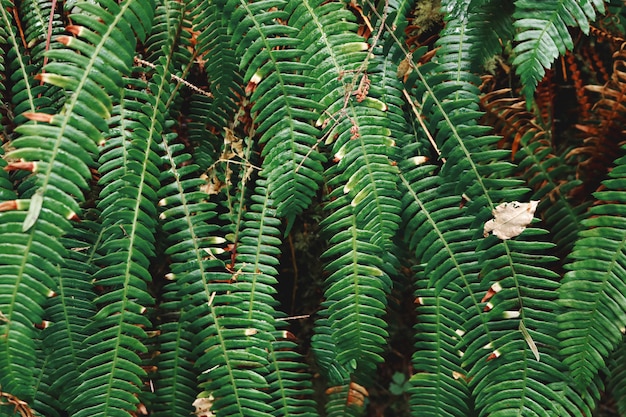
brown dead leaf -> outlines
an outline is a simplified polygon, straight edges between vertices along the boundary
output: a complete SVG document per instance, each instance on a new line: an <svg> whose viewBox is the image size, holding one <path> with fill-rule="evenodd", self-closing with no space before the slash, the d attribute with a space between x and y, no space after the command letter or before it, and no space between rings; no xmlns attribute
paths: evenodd
<svg viewBox="0 0 626 417"><path fill-rule="evenodd" d="M230 149L238 156L241 158L244 158L243 140L237 137L231 129L224 127L225 133L226 133L224 139L225 148L227 149L230 144ZM231 159L230 157L228 158L222 158L225 159Z"/></svg>

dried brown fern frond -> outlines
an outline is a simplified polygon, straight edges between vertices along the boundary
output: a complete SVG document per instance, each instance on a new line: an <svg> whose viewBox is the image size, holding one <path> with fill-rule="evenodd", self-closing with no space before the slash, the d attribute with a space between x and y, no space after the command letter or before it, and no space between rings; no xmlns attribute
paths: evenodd
<svg viewBox="0 0 626 417"><path fill-rule="evenodd" d="M599 184L599 180L603 178L614 160L620 153L620 146L623 141L624 132L623 127L626 122L626 107L625 103L626 97L626 43L624 43L618 51L613 54L613 70L610 80L603 85L586 85L585 90L591 93L591 98L595 100L590 118L575 126L585 137L581 146L575 147L567 154L567 158L576 162L578 166L577 176L589 185L587 191L592 192Z"/></svg>
<svg viewBox="0 0 626 417"><path fill-rule="evenodd" d="M571 51L566 53L565 58L569 76L573 85L577 101L578 101L578 107L579 117L587 121L590 118L591 104L585 90L585 79L584 81L575 54Z"/></svg>
<svg viewBox="0 0 626 417"><path fill-rule="evenodd" d="M597 49L594 44L590 44L586 47L581 49L581 53L583 57L585 62L590 66L590 72L595 75L599 83L605 83L609 81L610 77L607 70L605 65Z"/></svg>
<svg viewBox="0 0 626 417"><path fill-rule="evenodd" d="M609 42L613 44L617 47L620 47L626 40L623 38L610 32L603 28L592 26L590 26L590 34L596 37L599 41L604 42Z"/></svg>
<svg viewBox="0 0 626 417"><path fill-rule="evenodd" d="M481 101L481 105L485 113L484 119L485 123L493 127L495 132L503 137L502 146L507 142L510 146L513 159L520 146L521 139L530 132L534 132L532 141L539 140L545 135L545 131L536 122L536 118L535 114L526 110L526 105L525 100L521 97L513 95L510 88L503 88L488 93L482 96Z"/></svg>
<svg viewBox="0 0 626 417"><path fill-rule="evenodd" d="M553 137L554 123L554 105L556 97L556 89L557 87L554 81L554 70L548 70L542 81L539 82L535 93L535 101L537 117L538 118L537 123L541 125L541 127Z"/></svg>

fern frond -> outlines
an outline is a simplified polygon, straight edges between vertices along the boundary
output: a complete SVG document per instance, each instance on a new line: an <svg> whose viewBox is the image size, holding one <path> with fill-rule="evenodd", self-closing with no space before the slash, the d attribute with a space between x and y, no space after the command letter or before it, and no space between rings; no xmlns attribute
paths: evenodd
<svg viewBox="0 0 626 417"><path fill-rule="evenodd" d="M467 308L477 308L476 296L468 285L476 280L481 267L474 261L476 246L471 240L473 219L458 212L458 200L454 198L440 198L440 192L446 192L446 187L441 187L442 179L436 175L437 167L420 163L424 158L412 157L401 163L401 178L405 191L403 198L403 214L405 234L409 249L415 252L418 263L425 265L425 269L419 273L415 295L417 300L416 349L412 358L416 373L411 379L411 401L413 413L418 415L424 405L434 414L443 414L461 416L468 415L470 401L468 388L464 380L466 371L461 368L461 357L457 345L464 333L464 315L458 304L463 297L474 300L476 306Z"/></svg>
<svg viewBox="0 0 626 417"><path fill-rule="evenodd" d="M419 303L417 309L418 319L414 328L417 333L413 361L416 373L410 379L411 384L410 397L412 414L416 416L426 413L433 415L462 416L469 415L471 408L465 372L461 367L461 359L456 347L463 334L461 299L465 294L458 288L437 290L430 288L419 288L414 292ZM418 284L424 284L426 280L419 280Z"/></svg>
<svg viewBox="0 0 626 417"><path fill-rule="evenodd" d="M167 277L174 281L165 287L165 301L162 305L164 322L161 326L161 334L158 339L160 355L157 359L159 379L157 383L159 393L154 400L156 412L160 415L189 415L192 403L199 391L196 380L199 370L194 369L194 335L192 329L200 330L205 326L197 321L208 319L203 315L208 313L208 302L211 294L203 291L209 281L219 275L215 272L224 265L216 256L225 240L216 233L220 227L209 222L216 217L215 204L206 201L206 195L198 190L204 181L198 178L199 166L189 163L191 156L183 151L183 145L174 143L166 136L163 141L164 164L170 167L161 174L162 187L159 192L159 206L163 208L160 217L163 223L163 230L168 233L168 248L165 253L172 259L171 272ZM224 281L229 275L222 273Z"/></svg>
<svg viewBox="0 0 626 417"><path fill-rule="evenodd" d="M320 369L321 373L325 378L328 386L338 386L348 383L350 378L350 373L347 368L337 361L337 347L333 335L333 330L331 327L331 322L328 318L328 302L323 302L321 310L318 317L315 322L315 333L311 339L311 348L317 364Z"/></svg>
<svg viewBox="0 0 626 417"><path fill-rule="evenodd" d="M193 17L193 29L199 33L196 46L197 54L202 61L208 77L209 87L212 97L197 95L192 96L190 107L189 138L196 145L195 160L205 171L211 167L218 157L218 152L224 140L224 128L229 127L229 123L234 117L245 94L242 85L242 76L239 70L239 60L232 45L232 34L228 30L228 21L224 6L225 0L221 0L208 3L200 1L189 3L190 13ZM211 59L205 59L209 52Z"/></svg>
<svg viewBox="0 0 626 417"><path fill-rule="evenodd" d="M215 104L213 113L226 112L224 113L233 115L237 108L236 104L245 93L241 87L242 77L239 71L239 60L236 56L235 51L236 47L233 41L233 35L229 30L229 19L231 15L225 7L226 0L219 0L207 4L203 2L192 2L189 7L191 15L194 16L193 24L194 30L199 32L196 48L201 59L205 59L205 70L209 79L209 89L213 93ZM204 58L209 52L211 56L210 60Z"/></svg>
<svg viewBox="0 0 626 417"><path fill-rule="evenodd" d="M6 201L10 201L15 200L16 197L13 189L13 185L9 178L7 171L4 169L8 163L2 158L0 158L0 204ZM2 146L0 146L0 157L4 157L4 150Z"/></svg>
<svg viewBox="0 0 626 417"><path fill-rule="evenodd" d="M322 221L323 232L329 236L329 248L323 255L327 260L326 270L331 274L326 280L325 297L327 301L328 319L331 324L332 338L336 346L336 362L363 383L368 383L376 364L383 361L382 355L387 335L386 324L382 318L385 314L386 296L390 291L392 284L383 262L381 248L372 243L372 231L360 228L349 199L339 187L328 197L336 199L327 206L329 210L338 209Z"/></svg>
<svg viewBox="0 0 626 417"><path fill-rule="evenodd" d="M109 138L100 161L103 175L100 181L103 187L98 205L102 214L103 240L99 250L102 257L95 262L106 265L94 274L95 283L104 288L104 293L98 296L94 302L99 308L90 327L94 332L86 341L91 358L84 363L82 369L83 381L78 389L79 393L73 404L76 416L89 415L105 415L134 411L141 385L141 378L144 374L138 354L147 351L143 341L147 337L143 329L151 323L142 313L153 301L146 286L151 279L148 269L150 265L149 259L155 257L154 238L157 191L160 187L158 147L165 122L166 111L165 104L171 94L171 86L166 75L169 64L167 57L162 57L148 86L151 95L139 90L133 91L136 101L127 91L115 110L120 116L112 119L117 136Z"/></svg>
<svg viewBox="0 0 626 417"><path fill-rule="evenodd" d="M621 344L614 350L611 356L611 359L608 363L610 374L608 385L608 387L616 403L618 412L622 415L626 412L626 353L625 346L622 339Z"/></svg>
<svg viewBox="0 0 626 417"><path fill-rule="evenodd" d="M518 32L514 39L518 42L513 51L515 58L512 63L516 68L516 73L520 76L522 84L522 92L530 104L537 84L545 76L545 70L550 68L555 59L573 48L573 42L567 27L578 27L585 33L589 32L590 23L596 19L596 10L604 14L604 2L600 0L551 0L538 3L531 0L519 0L515 2L514 25Z"/></svg>
<svg viewBox="0 0 626 417"><path fill-rule="evenodd" d="M82 3L80 8L110 23L107 27L96 18L85 15L75 15L75 21L86 26L73 26L71 30L84 39L65 37L58 38L67 48L49 51L55 60L39 78L66 90L69 96L61 113L53 115L30 113L28 118L47 122L41 125L31 121L15 129L21 136L12 142L13 150L5 156L13 160L21 159L26 163L18 166L33 173L33 186L29 186L23 200L14 200L13 210L0 213L0 223L5 228L0 236L0 245L14 248L11 256L3 257L0 271L1 283L15 289L3 292L0 309L6 319L1 323L0 364L5 371L0 376L0 383L4 390L15 390L14 394L27 399L32 396L32 367L34 362L33 337L33 324L41 321L43 302L54 286L53 277L58 276L58 265L62 265L65 250L57 239L72 227L66 219L75 218L79 208L78 203L91 175L88 167L93 165L93 156L97 151L96 143L102 139L102 131L107 129L104 119L108 117L111 100L108 94L116 96L120 72L128 71L136 41L134 36L115 38L113 28L125 27L125 33L132 34L134 30L143 40L142 25L149 25L151 20L150 6L144 7L138 2L131 0L119 6L105 2L108 11L93 3ZM86 55L78 55L75 50L81 50ZM123 59L125 50L129 58Z"/></svg>
<svg viewBox="0 0 626 417"><path fill-rule="evenodd" d="M582 222L584 230L579 233L579 237L571 254L571 262L565 266L568 270L559 289L559 303L564 309L559 318L561 349L565 362L570 368L573 379L581 387L586 387L599 369L603 369L610 354L619 344L626 327L626 300L622 295L626 289L623 277L623 268L626 238L626 228L622 219L624 198L623 193L626 158L622 157L615 161L615 167L603 183L607 190L593 194L602 203L592 207L589 211L589 218Z"/></svg>
<svg viewBox="0 0 626 417"><path fill-rule="evenodd" d="M487 129L476 123L481 114L478 110L478 79L468 71L472 67L467 53L474 39L466 21L452 18L448 20L438 44L439 48L429 75L424 76L422 67L415 69L421 84L417 85L417 97L423 97L422 114L428 118L428 127L438 146L445 161L439 174L442 186L430 185L437 194L430 212L438 227L427 242L418 240L422 246L417 250L427 261L425 270L434 286L461 288L472 296L463 298L464 327L462 367L467 370L470 389L475 396L477 408L485 413L530 413L548 409L557 410L553 404L565 404L571 399L563 399L564 376L555 349L558 343L554 337L556 275L547 268L553 259L541 253L552 246L543 242L537 237L545 233L539 229L528 231L514 241L500 241L494 237L479 240L482 225L497 201L517 200L526 192L515 179L509 179L512 165L504 161L509 152L492 149L498 138L485 135ZM484 294L489 287L497 293L487 308L479 302L477 294ZM536 348L531 340L538 340L543 349L541 363L537 362L530 351ZM531 304L525 299L531 295L543 301L540 305ZM436 248L442 246L456 255L439 254ZM510 383L511 371L520 376L515 385ZM459 214L462 193L468 200ZM444 240L436 246L428 244L438 239ZM453 220L449 223L441 221L448 216ZM501 401L491 400L496 393ZM455 212L449 212L455 204ZM457 226L460 230L452 233Z"/></svg>
<svg viewBox="0 0 626 417"><path fill-rule="evenodd" d="M203 371L201 377L203 390L215 397L212 409L219 415L233 412L242 413L246 410L259 416L270 415L273 409L270 405L274 398L274 392L268 392L269 385L266 378L270 364L268 356L275 333L274 289L277 261L280 221L276 217L268 191L259 179L248 210L243 215L242 227L237 234L236 253L232 274L226 282L209 285L212 290L208 304L210 315L204 318L208 323L198 334L199 343L196 348L199 358L195 365Z"/></svg>
<svg viewBox="0 0 626 417"><path fill-rule="evenodd" d="M247 84L247 91L253 91L250 99L252 106L251 111L260 143L264 147L261 155L263 159L262 173L266 175L271 197L276 205L277 215L293 219L309 206L322 180L324 158L316 148L319 131L310 123L318 118L314 110L321 110L320 104L311 98L319 95L319 90L312 87L316 79L302 75L310 66L293 59L306 53L300 47L301 41L298 37L298 28L279 23L289 18L294 11L289 9L283 10L283 1L264 5L260 11L256 5L240 5L233 16L233 23L237 24L232 41L241 60L240 66L244 75L243 81ZM291 2L289 7L301 7L297 2Z"/></svg>
<svg viewBox="0 0 626 417"><path fill-rule="evenodd" d="M54 113L54 111L50 108L52 104L48 95L50 88L55 89L56 87L48 85L40 85L40 82L33 78L36 72L41 71L41 62L39 66L31 64L31 59L24 50L18 29L15 26L12 17L7 9L3 8L0 12L0 18L7 33L6 37L9 45L9 52L7 56L9 59L8 66L11 71L12 95L11 93L12 106L12 111L8 114L12 115L12 122L16 124L24 123L27 119L23 115L24 112L35 112Z"/></svg>
<svg viewBox="0 0 626 417"><path fill-rule="evenodd" d="M474 69L478 70L483 66L497 54L501 53L503 47L512 41L515 33L513 23L514 23L513 14L515 8L513 0L480 0L472 2L469 8L468 25L472 32L472 36L481 41L473 42L470 49L470 54Z"/></svg>
<svg viewBox="0 0 626 417"><path fill-rule="evenodd" d="M68 256L56 283L57 295L50 299L46 307L46 317L52 324L43 330L42 339L45 346L55 346L49 354L50 377L52 382L51 389L57 399L63 404L69 404L76 394L75 389L81 382L79 367L88 358L84 343L89 334L86 329L96 311L93 304L95 297L91 281L94 270L92 262L101 232L98 224L87 221L83 221L69 234L60 240L66 249Z"/></svg>
<svg viewBox="0 0 626 417"><path fill-rule="evenodd" d="M44 60L44 54L47 48L59 46L53 43L47 44L50 29L50 38L53 39L58 35L62 34L64 27L63 21L61 15L57 10L52 10L53 1L45 0L27 0L18 2L21 21L21 27L24 28L24 39L26 43L25 47L29 50L32 61L40 70L43 66Z"/></svg>
<svg viewBox="0 0 626 417"><path fill-rule="evenodd" d="M41 343L39 342L37 360L37 371L35 377L35 382L34 386L35 392L35 396L33 404L33 409L39 414L52 417L61 417L62 404L57 397L55 397L51 388L51 384L53 381L50 374L50 368L49 357L43 351Z"/></svg>
<svg viewBox="0 0 626 417"><path fill-rule="evenodd" d="M190 62L191 52L186 48L190 46L191 30L186 19L185 8L185 3L174 0L160 0L155 11L155 15L150 35L146 41L146 55L148 61L155 62L163 55L163 51L171 51L175 55L180 54L185 55L184 62ZM174 68L178 69L177 59L173 58Z"/></svg>
<svg viewBox="0 0 626 417"><path fill-rule="evenodd" d="M303 27L300 37L310 44L301 60L316 68L305 74L318 80L314 86L322 92L320 96L314 96L321 102L323 110L315 124L322 127L327 144L333 144L332 152L341 171L341 184L354 207L360 228L368 228L375 233L371 236L379 246L387 248L390 244L390 239L398 228L400 208L398 203L397 170L391 163L390 157L393 153L394 141L390 136L389 124L386 114L387 107L375 93L382 93L375 90L370 91L369 71L375 71L376 63L371 63L368 54L369 45L356 33L357 27L351 14L338 2L324 2L316 1L307 2L305 8L298 9L310 11L296 14L292 19L294 27ZM324 23L330 19L340 24L325 27Z"/></svg>
<svg viewBox="0 0 626 417"><path fill-rule="evenodd" d="M301 355L296 350L295 336L291 332L284 330L277 330L274 334L274 340L270 345L269 357L270 363L269 372L266 378L273 396L272 407L274 416L297 416L314 417L318 415L315 402L312 398L313 392L310 373L309 373Z"/></svg>

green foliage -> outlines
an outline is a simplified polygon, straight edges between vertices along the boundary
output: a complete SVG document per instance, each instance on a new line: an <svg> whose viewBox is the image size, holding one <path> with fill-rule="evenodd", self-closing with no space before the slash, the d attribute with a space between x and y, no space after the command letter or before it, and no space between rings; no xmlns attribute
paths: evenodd
<svg viewBox="0 0 626 417"><path fill-rule="evenodd" d="M530 108L540 106L534 91L552 62L574 48L575 30L586 36L605 3L599 0L433 1L245 0L149 0L48 2L0 0L0 100L2 118L0 172L0 415L131 416L146 410L153 416L189 416L198 404L219 416L356 416L370 414L382 389L417 416L590 416L604 390L604 372L614 370L608 385L624 411L623 342L626 314L624 198L626 157L619 157L594 197L577 198L578 172L538 123L517 124L516 139L494 135L499 125L482 116L482 65L496 59L519 76L519 89ZM288 266L293 232L313 224L320 229L323 276L302 284L316 299L296 300L294 310L314 304L302 328L290 327L283 294L291 276L297 277L297 258ZM543 221L506 240L484 234L483 227L500 204L540 199L538 215ZM399 329L414 345L402 369L392 369L390 341ZM415 311L413 328L392 322L388 313L408 299ZM444 20L434 42L415 45L426 29L414 25L441 15ZM393 298L408 278L413 292ZM495 116L506 119L519 100Z"/></svg>
<svg viewBox="0 0 626 417"><path fill-rule="evenodd" d="M539 80L543 78L546 69L551 67L553 61L559 56L565 54L567 50L573 49L573 40L567 27L576 27L581 29L584 33L588 33L590 22L596 19L596 8L600 13L604 13L604 2L600 0L554 0L538 2L531 0L515 0L514 26L518 30L514 40L518 42L514 49L515 58L513 62L524 86L523 88L526 98L530 100Z"/></svg>

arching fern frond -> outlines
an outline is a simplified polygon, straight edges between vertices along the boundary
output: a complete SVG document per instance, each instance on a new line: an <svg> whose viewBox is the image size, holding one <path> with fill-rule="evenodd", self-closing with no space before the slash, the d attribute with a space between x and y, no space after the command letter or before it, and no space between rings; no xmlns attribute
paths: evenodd
<svg viewBox="0 0 626 417"><path fill-rule="evenodd" d="M516 73L520 76L527 102L531 101L537 84L545 76L545 69L549 69L556 58L560 55L564 55L567 50L573 49L573 43L568 27L578 27L585 33L589 33L589 24L596 19L596 10L604 14L604 2L600 0L553 0L538 2L531 0L519 0L515 1L514 26L518 30L514 40L518 42L513 51L515 58L512 63L516 68Z"/></svg>
<svg viewBox="0 0 626 417"><path fill-rule="evenodd" d="M150 265L149 259L155 257L156 193L160 186L158 149L166 113L164 103L169 97L171 88L165 75L168 65L167 58L163 57L148 86L150 95L141 90L124 91L122 99L115 109L115 117L111 119L114 136L109 138L100 160L102 174L99 207L102 219L103 237L99 250L101 257L95 262L104 266L94 274L95 283L104 290L94 301L99 308L90 327L93 333L87 340L90 357L81 367L83 380L74 403L76 417L87 414L100 416L133 411L138 401L141 379L146 373L141 367L140 353L147 352L143 341L147 336L143 329L150 326L150 321L142 314L153 302L146 285L151 279L148 269Z"/></svg>
<svg viewBox="0 0 626 417"><path fill-rule="evenodd" d="M198 189L205 182L199 178L199 167L190 162L190 155L184 152L182 144L169 143L171 138L166 136L163 141L164 165L170 167L161 174L162 187L159 193L159 205L162 209L160 216L164 230L168 235L168 248L165 253L172 259L171 271L167 278L173 281L164 288L164 302L161 306L164 322L160 328L161 334L157 340L160 354L157 360L160 379L157 384L158 394L154 400L157 416L189 415L191 406L199 390L196 379L200 370L194 369L194 330L199 331L206 326L210 294L206 290L208 283L219 274L215 272L225 266L216 256L219 252L219 246L226 240L218 235L219 226L210 223L216 217L215 204L206 201L207 195ZM229 275L222 273L224 281Z"/></svg>
<svg viewBox="0 0 626 417"><path fill-rule="evenodd" d="M259 180L249 208L243 215L242 228L237 234L236 256L232 274L226 282L212 284L212 293L208 306L211 314L207 318L209 323L198 335L200 342L197 348L199 358L196 364L203 372L201 376L203 390L216 397L212 408L217 415L249 412L259 416L270 415L273 409L269 404L275 399L273 392L268 392L269 385L266 379L270 365L268 356L274 336L274 301L273 296L277 262L280 221L276 218L267 190Z"/></svg>
<svg viewBox="0 0 626 417"><path fill-rule="evenodd" d="M497 54L501 53L503 46L512 41L515 33L513 23L514 23L513 14L515 9L513 0L473 0L469 9L468 26L472 31L473 35L481 41L472 43L470 51L471 58L475 70L478 70Z"/></svg>
<svg viewBox="0 0 626 417"><path fill-rule="evenodd" d="M331 274L326 280L325 296L328 303L328 317L332 332L332 337L336 347L336 361L361 383L369 383L369 379L377 364L383 361L382 354L387 334L386 325L383 319L387 302L386 295L390 292L392 284L382 259L382 249L372 243L372 231L358 227L358 220L341 188L336 188L329 198L337 198L328 205L328 210L337 210L322 221L323 232L329 235L329 248L322 256L328 260L326 270Z"/></svg>
<svg viewBox="0 0 626 417"><path fill-rule="evenodd" d="M64 26L61 15L57 10L52 10L53 2L48 0L26 0L18 3L21 20L21 27L24 28L24 36L25 46L29 51L34 65L41 69L45 60L44 54L47 49L58 47L52 42L48 43L48 39L54 39L63 32Z"/></svg>
<svg viewBox="0 0 626 417"><path fill-rule="evenodd" d="M211 167L216 160L221 145L224 139L224 128L229 127L230 121L234 119L239 104L245 95L244 90L241 85L243 81L239 69L239 60L235 53L235 47L232 42L232 33L229 33L229 15L224 8L225 0L221 0L208 3L201 1L194 1L189 4L190 15L194 16L193 23L194 30L199 32L196 48L198 56L202 61L208 77L209 87L212 97L197 95L192 96L190 108L189 138L196 145L195 160L205 170ZM205 59L209 52L211 59Z"/></svg>
<svg viewBox="0 0 626 417"><path fill-rule="evenodd" d="M445 161L439 174L443 185L438 188L434 205L442 214L432 214L441 229L439 236L454 226L441 221L445 208L461 204L464 212L450 216L473 218L466 232L454 237L454 251L467 251L467 258L458 256L460 271L469 271L457 278L455 285L472 294L486 294L489 287L493 291L480 302L476 296L463 298L464 313L463 362L478 409L485 413L530 413L548 409L557 410L553 404L566 404L570 399L563 400L564 376L555 349L558 343L554 337L556 275L547 268L553 258L541 254L552 245L543 243L538 237L545 232L538 229L529 231L514 241L499 241L496 237L479 238L482 228L496 202L520 199L527 190L519 187L520 181L508 178L513 166L505 161L508 152L492 148L498 138L485 135L487 129L476 123L481 114L478 110L478 79L468 71L471 67L468 51L474 38L465 20L449 18L437 44L439 48L429 75L423 76L421 68L416 68L417 76L421 83L417 85L417 97L423 97L421 108ZM445 258L439 261L436 252L426 252L435 255L427 258L435 272L444 273L438 266ZM534 343L535 339L543 348L541 364L533 357ZM429 277L436 286L438 281L454 282L453 275L437 275ZM540 305L529 304L525 300L530 294L543 300ZM511 371L518 376L516 384L510 384ZM494 297L487 306L482 305L489 297ZM452 234L443 241L450 244ZM496 393L501 401L491 400ZM422 250L431 250L426 243ZM469 201L462 203L461 195ZM478 264L480 274L475 273Z"/></svg>
<svg viewBox="0 0 626 417"><path fill-rule="evenodd" d="M626 169L626 158L622 157L615 161L615 167L604 182L605 190L593 194L602 203L590 208L589 218L582 222L583 228L571 254L571 262L566 266L568 270L559 289L559 304L565 309L559 317L561 348L565 363L570 367L573 379L579 387L585 388L599 369L603 369L609 354L620 344L626 325L626 300L623 296L626 290L623 274L626 250L626 226L623 221L623 192Z"/></svg>
<svg viewBox="0 0 626 417"><path fill-rule="evenodd" d="M41 85L39 81L33 78L35 74L41 70L41 63L35 65L31 63L31 58L25 50L18 30L15 26L8 10L4 8L0 13L0 18L7 33L6 37L9 45L8 62L11 76L10 81L12 85L11 91L12 107L9 113L12 122L16 124L24 123L27 119L22 114L26 112L33 112L54 113L50 108L51 104L50 98L47 94L51 88L56 89L56 87L48 85Z"/></svg>
<svg viewBox="0 0 626 417"><path fill-rule="evenodd" d="M405 191L403 198L403 215L405 234L409 249L415 251L417 262L425 267L417 276L418 280L416 285L417 315L415 350L412 358L416 373L411 379L412 392L411 399L413 414L418 415L425 405L433 414L442 413L455 416L468 416L470 400L469 391L465 382L467 372L461 368L461 355L457 346L464 333L464 315L460 305L463 298L474 300L475 306L465 305L470 309L478 309L476 295L472 293L469 284L475 282L481 267L474 261L476 248L471 239L471 225L474 219L459 212L457 198L440 198L440 192L446 192L446 188L441 186L442 178L436 175L437 167L421 163L424 158L417 156L408 159L401 164L401 178Z"/></svg>
<svg viewBox="0 0 626 417"><path fill-rule="evenodd" d="M356 33L357 27L351 14L338 2L324 3L317 0L304 3L293 22L294 27L303 27L299 37L310 43L302 60L315 68L305 74L318 80L314 86L322 92L320 96L315 96L321 103L324 110L315 124L322 127L327 144L333 143L332 152L341 172L341 186L349 197L359 224L359 228L368 228L375 232L372 236L375 244L385 247L390 246L390 239L398 228L400 208L398 201L399 194L396 186L397 170L391 163L394 141L390 136L389 123L385 112L388 108L375 94L377 90L370 90L371 82L368 72L375 71L376 63L370 62L369 45ZM325 27L324 23L330 19L340 23ZM314 43L309 39L320 39Z"/></svg>
<svg viewBox="0 0 626 417"><path fill-rule="evenodd" d="M266 378L273 398L271 405L273 409L272 416L293 416L314 417L318 415L313 397L313 392L310 373L303 357L296 350L297 346L294 335L286 330L277 330L274 334L274 340L270 345L269 358L270 364L268 374ZM275 327L279 328L281 323L277 322Z"/></svg>
<svg viewBox="0 0 626 417"><path fill-rule="evenodd" d="M6 319L0 323L0 365L4 371L0 377L0 386L16 395L27 399L32 396L32 369L34 365L33 324L41 321L43 303L54 287L53 277L57 276L66 252L57 239L71 228L67 219L75 219L79 210L78 201L83 199L82 190L86 189L94 156L97 152L96 143L102 140L102 131L108 130L104 119L108 117L111 106L111 96L117 96L121 81L120 74L129 70L137 38L143 39L151 20L151 5L140 1L130 0L120 5L104 1L104 8L92 3L81 3L81 8L91 15L74 15L75 25L69 28L82 39L67 36L56 38L67 47L50 51L52 61L47 68L47 72L38 76L41 80L65 89L69 97L61 113L53 115L31 113L27 115L33 121L20 126L16 130L20 136L12 142L13 150L5 156L12 161L21 160L20 165L13 165L13 169L18 168L34 172L23 200L14 200L12 210L0 213L0 222L4 229L0 236L0 246L12 248L12 255L3 257L0 266L1 283L15 289L4 292L0 299L0 309Z"/></svg>
<svg viewBox="0 0 626 417"><path fill-rule="evenodd" d="M301 41L298 37L298 29L280 22L288 20L290 15L302 6L297 2L291 2L290 7L283 11L286 2L279 1L269 4L263 4L263 12L254 4L241 5L233 15L233 19L242 19L237 24L232 41L238 55L242 57L240 65L248 91L253 91L250 99L252 106L251 110L262 147L263 171L266 175L270 194L275 203L278 215L288 217L292 223L294 218L310 205L322 180L323 163L325 159L316 148L319 131L310 123L318 118L314 110L321 111L321 105L311 98L320 94L318 89L311 87L316 80L303 74L312 67L294 59L306 53L300 48Z"/></svg>
<svg viewBox="0 0 626 417"><path fill-rule="evenodd" d="M79 369L82 363L89 358L84 343L89 334L87 327L95 313L93 302L95 298L91 280L94 269L93 260L101 231L98 224L90 221L83 221L69 234L60 240L68 252L65 264L57 278L56 287L58 293L46 305L45 318L52 324L43 330L42 337L45 346L56 346L49 354L49 369L51 384L51 394L63 404L70 404L77 394L75 390L81 381Z"/></svg>

